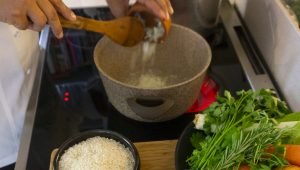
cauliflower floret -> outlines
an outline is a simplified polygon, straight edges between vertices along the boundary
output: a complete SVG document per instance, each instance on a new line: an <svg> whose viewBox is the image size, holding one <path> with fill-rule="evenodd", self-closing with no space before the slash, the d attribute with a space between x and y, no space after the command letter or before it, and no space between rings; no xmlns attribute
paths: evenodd
<svg viewBox="0 0 300 170"><path fill-rule="evenodd" d="M199 130L203 130L205 121L205 115L203 114L196 114L194 119L193 122L195 124L195 128Z"/></svg>

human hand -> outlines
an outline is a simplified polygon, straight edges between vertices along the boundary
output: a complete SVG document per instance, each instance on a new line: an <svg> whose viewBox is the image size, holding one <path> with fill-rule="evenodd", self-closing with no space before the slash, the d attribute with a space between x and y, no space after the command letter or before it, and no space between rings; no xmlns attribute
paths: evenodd
<svg viewBox="0 0 300 170"><path fill-rule="evenodd" d="M59 13L64 17L69 20L76 20L76 17L72 11L60 0L0 0L0 21L13 25L19 29L23 30L27 29L31 29L37 31L41 31L47 23L49 24L54 34L58 38L63 38L63 31L58 16Z"/></svg>
<svg viewBox="0 0 300 170"><path fill-rule="evenodd" d="M159 18L165 20L169 19L170 17L173 13L174 12L170 2L169 0L137 0L137 1L145 6L155 15ZM126 15L126 14L128 10L128 0L107 0L109 6L112 12L116 17L120 17Z"/></svg>

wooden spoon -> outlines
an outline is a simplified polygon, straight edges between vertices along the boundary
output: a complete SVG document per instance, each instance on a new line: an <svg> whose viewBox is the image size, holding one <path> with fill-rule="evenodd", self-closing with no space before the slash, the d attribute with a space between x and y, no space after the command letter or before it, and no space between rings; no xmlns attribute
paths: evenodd
<svg viewBox="0 0 300 170"><path fill-rule="evenodd" d="M79 29L96 32L103 34L110 38L113 41L123 46L129 47L137 44L143 40L145 35L143 23L138 19L134 17L130 17L128 16L108 21L100 21L83 17L77 16L77 17L76 21L71 21L67 20L62 17L60 17L60 21L62 26L66 28Z"/></svg>

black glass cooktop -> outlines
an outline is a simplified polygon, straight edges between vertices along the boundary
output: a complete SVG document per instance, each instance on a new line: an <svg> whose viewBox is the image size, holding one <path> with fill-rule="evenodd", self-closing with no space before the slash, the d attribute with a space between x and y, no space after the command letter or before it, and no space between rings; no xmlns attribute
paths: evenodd
<svg viewBox="0 0 300 170"><path fill-rule="evenodd" d="M164 122L154 123L150 123L140 122L127 118L118 112L109 102L95 66L93 62L93 48L95 44L101 37L100 35L88 32L71 30L65 30L65 35L64 39L60 40L55 39L52 34L49 37L45 66L33 131L27 163L27 169L49 169L49 163L51 151L59 146L68 138L81 132L94 129L109 129L120 133L127 137L134 142L160 140L177 139L185 127L193 119L194 113L186 113L176 119ZM244 75L235 53L228 40L222 24L212 30L213 33L206 37L207 40L211 46L213 57L211 65L208 71L208 75L220 86L220 91L227 89L232 92L243 89L249 89L250 87ZM102 19L111 19L107 8L96 11L96 16L102 16ZM80 11L75 11L79 14L85 15Z"/></svg>

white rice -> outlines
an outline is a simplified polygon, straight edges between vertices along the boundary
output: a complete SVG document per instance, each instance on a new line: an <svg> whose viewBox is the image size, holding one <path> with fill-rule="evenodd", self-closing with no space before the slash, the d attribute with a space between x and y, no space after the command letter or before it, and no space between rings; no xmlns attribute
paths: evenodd
<svg viewBox="0 0 300 170"><path fill-rule="evenodd" d="M133 53L131 57L130 68L132 72L126 79L126 82L132 85L139 86L137 87L144 88L149 88L156 89L164 87L167 85L167 78L165 77L161 77L157 75L152 73L152 66L154 65L156 56L155 57L157 42L158 44L159 39L164 35L165 31L162 23L158 20L156 26L152 27L146 27L145 30L146 35L145 36L145 41L141 44L140 48L137 48ZM136 69L137 66L141 67L141 69Z"/></svg>
<svg viewBox="0 0 300 170"><path fill-rule="evenodd" d="M162 79L161 77L153 75L154 74L143 74L139 79L139 81L137 85L138 87L147 88L161 88L166 86L166 79Z"/></svg>
<svg viewBox="0 0 300 170"><path fill-rule="evenodd" d="M168 81L167 77L163 77L155 75L155 74L150 71L141 75L138 75L134 73L132 73L128 76L127 81L126 83L136 86L140 88L155 89L163 88L163 87L167 86Z"/></svg>
<svg viewBox="0 0 300 170"><path fill-rule="evenodd" d="M66 150L62 156L59 162L59 170L134 170L134 159L132 154L129 149L122 144L112 139L101 137L94 137L88 139L73 146Z"/></svg>
<svg viewBox="0 0 300 170"><path fill-rule="evenodd" d="M142 53L143 60L143 64L148 61L149 61L150 57L155 55L156 47L157 44L160 38L164 35L165 31L163 26L161 22L162 21L157 21L157 25L153 27L146 27L145 30L146 35L145 36L146 41L143 42Z"/></svg>

